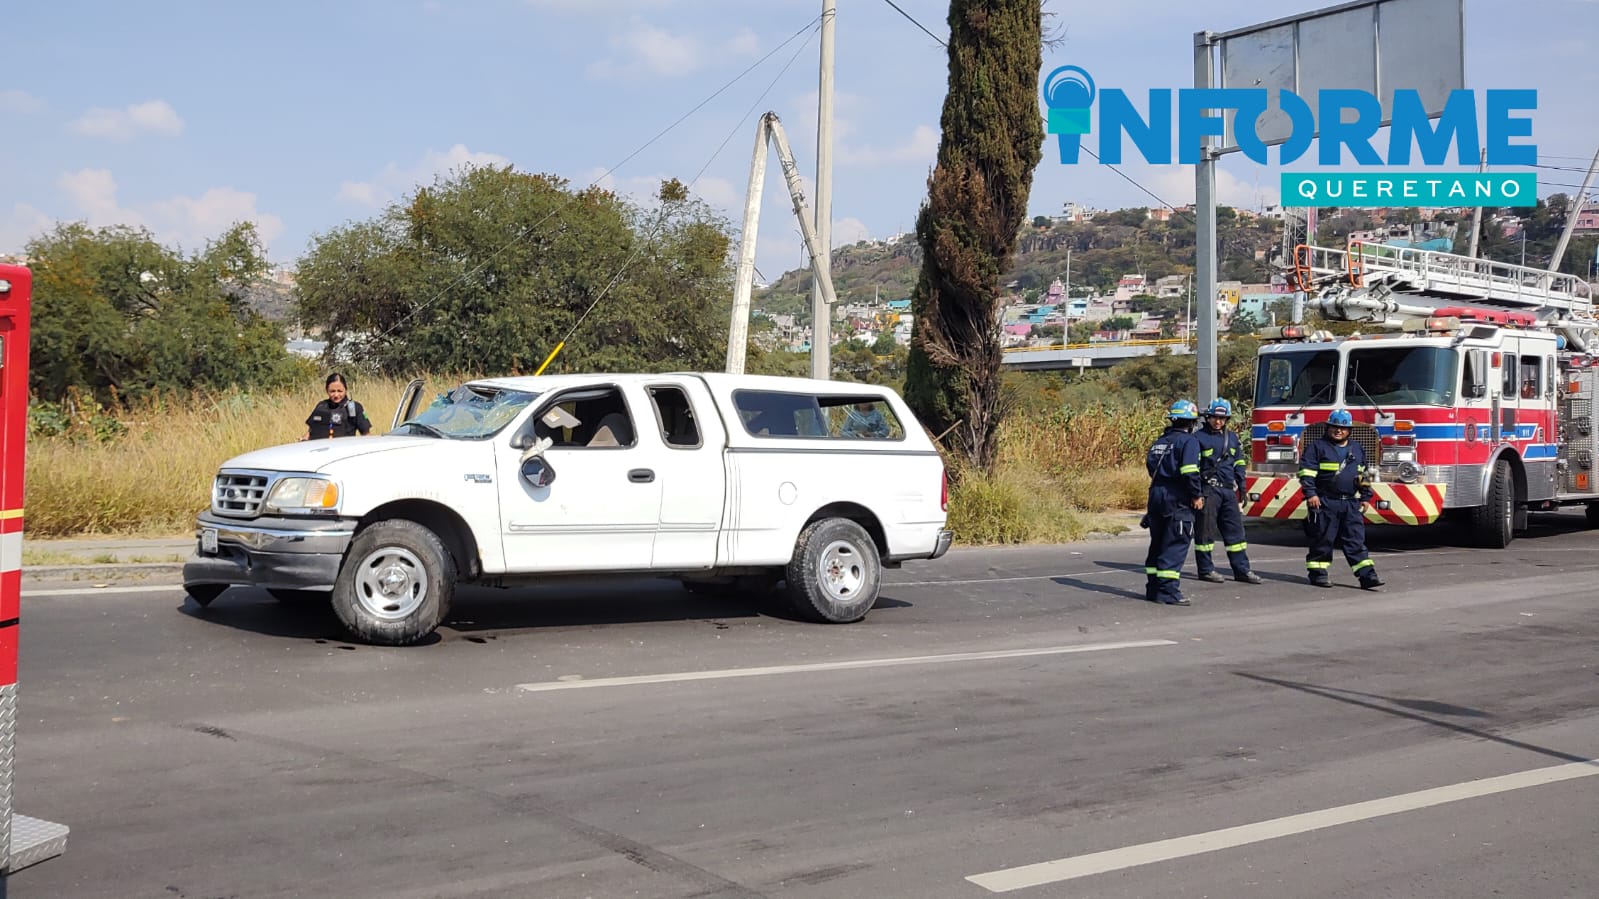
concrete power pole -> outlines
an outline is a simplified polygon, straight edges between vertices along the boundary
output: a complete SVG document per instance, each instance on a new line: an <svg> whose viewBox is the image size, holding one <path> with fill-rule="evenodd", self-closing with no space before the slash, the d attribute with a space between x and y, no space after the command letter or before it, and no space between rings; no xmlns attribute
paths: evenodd
<svg viewBox="0 0 1599 899"><path fill-rule="evenodd" d="M1548 271L1553 273L1558 271L1559 266L1574 230L1576 221L1584 206L1588 189L1599 170L1599 151L1596 151L1594 159L1584 179L1581 187L1572 199L1563 233L1554 251Z"/></svg>
<svg viewBox="0 0 1599 899"><path fill-rule="evenodd" d="M1479 204L1473 209L1469 247L1467 255L1474 258L1477 256L1482 215L1482 208ZM1486 149L1481 151L1481 159L1479 169L1479 174L1485 172L1486 164Z"/></svg>
<svg viewBox="0 0 1599 899"><path fill-rule="evenodd" d="M735 274L734 299L730 323L725 371L742 375L745 370L757 232L766 167L765 149L769 131L767 120L763 117L757 121L754 151L747 189L739 258Z"/></svg>
<svg viewBox="0 0 1599 899"><path fill-rule="evenodd" d="M1211 137L1202 138L1201 160L1196 166L1196 279L1198 325L1196 401L1202 409L1217 396L1217 312L1218 246L1216 196L1216 160ZM1204 89L1213 87L1212 38L1210 32L1198 32L1194 38L1195 88Z"/></svg>
<svg viewBox="0 0 1599 899"><path fill-rule="evenodd" d="M811 355L811 377L825 380L831 377L830 355L832 308L824 296L821 278L830 278L831 246L831 226L832 136L833 114L835 0L823 0L820 40L820 51L817 147L816 201L814 231L822 252L812 290L813 332Z"/></svg>

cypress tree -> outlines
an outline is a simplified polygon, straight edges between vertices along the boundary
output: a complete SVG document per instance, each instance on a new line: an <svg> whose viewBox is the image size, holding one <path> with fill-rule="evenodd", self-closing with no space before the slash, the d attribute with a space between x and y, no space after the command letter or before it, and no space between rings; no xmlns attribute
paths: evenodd
<svg viewBox="0 0 1599 899"><path fill-rule="evenodd" d="M935 166L915 227L924 258L913 297L914 333L907 367L906 400L935 435L949 432L951 447L970 464L987 471L993 463L995 434L1002 415L1000 281L1025 215L1033 173L1042 156L1043 124L1037 101L1043 44L1041 0L951 0L949 15L948 88L941 119L942 135Z"/></svg>

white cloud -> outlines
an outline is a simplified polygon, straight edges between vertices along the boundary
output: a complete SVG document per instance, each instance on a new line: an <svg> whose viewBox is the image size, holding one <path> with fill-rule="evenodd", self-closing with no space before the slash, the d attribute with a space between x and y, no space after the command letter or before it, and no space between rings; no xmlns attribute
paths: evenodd
<svg viewBox="0 0 1599 899"><path fill-rule="evenodd" d="M608 41L610 55L593 61L587 68L588 75L595 78L618 78L645 75L666 76L686 74L732 57L753 57L759 46L759 39L747 26L725 41L710 43L690 32L675 33L666 28L652 25L635 16L621 29L612 34Z"/></svg>
<svg viewBox="0 0 1599 899"><path fill-rule="evenodd" d="M0 90L0 112L23 114L32 113L42 110L46 105L43 101L20 89L12 88Z"/></svg>
<svg viewBox="0 0 1599 899"><path fill-rule="evenodd" d="M927 125L917 125L909 137L897 145L882 149L871 147L853 147L840 143L835 151L835 158L839 164L860 166L921 164L930 165L935 161L941 134L939 130Z"/></svg>
<svg viewBox="0 0 1599 899"><path fill-rule="evenodd" d="M27 204L17 203L9 215L0 216L0 254L20 253L28 240L53 228L54 221L40 210Z"/></svg>
<svg viewBox="0 0 1599 899"><path fill-rule="evenodd" d="M404 168L392 163L370 181L343 181L336 196L338 200L369 206L378 206L420 185L431 181L434 177L464 166L504 166L512 163L508 158L491 152L472 151L459 142L443 152L429 150L417 163Z"/></svg>
<svg viewBox="0 0 1599 899"><path fill-rule="evenodd" d="M162 100L153 100L119 109L95 107L88 110L70 126L73 131L86 136L128 141L144 132L173 136L183 132L184 123L170 104Z"/></svg>
<svg viewBox="0 0 1599 899"><path fill-rule="evenodd" d="M1130 171L1128 167L1120 167L1136 181L1168 203L1180 207L1195 202L1196 187L1193 167L1180 166L1149 166L1142 172ZM1276 177L1259 187L1218 166L1216 170L1216 192L1218 204L1243 209L1256 209L1265 204L1276 205L1279 201ZM1155 200L1140 192L1138 196L1129 200L1128 206L1160 206Z"/></svg>
<svg viewBox="0 0 1599 899"><path fill-rule="evenodd" d="M702 177L693 187L692 192L710 205L727 210L741 210L745 199L742 187L736 186L729 180L717 177Z"/></svg>
<svg viewBox="0 0 1599 899"><path fill-rule="evenodd" d="M871 239L870 229L860 219L853 217L846 217L833 222L830 242L836 248Z"/></svg>
<svg viewBox="0 0 1599 899"><path fill-rule="evenodd" d="M584 173L578 188L592 184L602 189L614 192L642 205L654 206L662 181L668 180L671 176L660 173L619 178L606 174L604 168L596 167ZM691 188L690 192L701 200L737 218L742 215L744 200L743 187L723 178L703 175Z"/></svg>
<svg viewBox="0 0 1599 899"><path fill-rule="evenodd" d="M124 207L118 197L118 185L108 169L84 169L63 174L56 183L66 195L75 211L73 218L84 220L93 228L119 224L146 227L161 241L189 249L197 248L241 220L254 222L259 236L269 252L273 241L284 233L282 218L257 210L257 195L228 187L212 188L196 197L178 196L153 202L141 208Z"/></svg>
<svg viewBox="0 0 1599 899"><path fill-rule="evenodd" d="M755 56L760 47L760 41L755 32L748 27L744 27L736 34L726 42L726 49L735 56Z"/></svg>

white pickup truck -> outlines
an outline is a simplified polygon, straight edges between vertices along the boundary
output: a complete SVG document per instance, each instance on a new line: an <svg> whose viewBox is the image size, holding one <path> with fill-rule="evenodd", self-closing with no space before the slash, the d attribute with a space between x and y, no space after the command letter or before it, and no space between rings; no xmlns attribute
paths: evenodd
<svg viewBox="0 0 1599 899"><path fill-rule="evenodd" d="M465 382L422 407L423 382L412 381L385 436L308 441L250 452L224 462L215 480L210 509L198 516L198 548L184 566L184 589L203 608L232 584L264 588L283 601L328 601L353 637L374 644L408 645L426 638L448 615L457 582L504 586L572 578L670 576L694 590L771 589L783 580L797 610L816 621L851 622L864 618L878 597L882 569L912 559L937 559L949 549L947 476L940 454L901 397L885 387L785 377L695 373L505 377Z"/></svg>

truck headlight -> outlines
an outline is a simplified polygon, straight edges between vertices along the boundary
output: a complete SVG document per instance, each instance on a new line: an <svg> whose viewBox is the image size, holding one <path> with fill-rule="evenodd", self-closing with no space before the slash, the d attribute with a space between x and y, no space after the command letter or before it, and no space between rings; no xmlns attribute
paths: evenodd
<svg viewBox="0 0 1599 899"><path fill-rule="evenodd" d="M264 505L265 511L278 514L298 512L337 511L340 497L338 485L330 480L311 477L291 477L282 479L274 486Z"/></svg>

